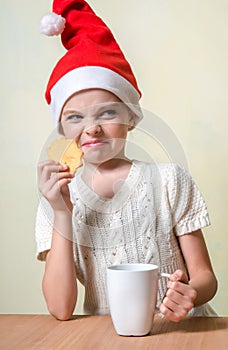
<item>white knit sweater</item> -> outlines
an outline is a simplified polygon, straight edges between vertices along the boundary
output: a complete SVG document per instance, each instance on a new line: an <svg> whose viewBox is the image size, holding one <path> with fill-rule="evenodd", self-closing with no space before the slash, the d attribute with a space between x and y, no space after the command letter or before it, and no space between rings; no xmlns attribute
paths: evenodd
<svg viewBox="0 0 228 350"><path fill-rule="evenodd" d="M165 164L159 165L133 161L131 169L125 183L112 199L103 198L99 196L83 182L80 175L76 176L69 186L73 207L72 222L74 241L73 248L77 277L85 288L85 294L84 307L85 313L94 314L108 314L109 310L106 291L106 267L113 264L126 263L152 263L158 265L161 272L173 273L177 269L182 269L186 271L185 263L176 237L204 227L210 223L205 203L198 189L189 174L179 165ZM51 242L53 222L53 212L48 202L43 198L40 202L37 214L36 227L37 255L39 260L45 260L46 252L51 246ZM208 304L192 309L191 314L202 316L215 315ZM166 280L162 278L159 282L159 286L157 306L159 305L166 291Z"/></svg>

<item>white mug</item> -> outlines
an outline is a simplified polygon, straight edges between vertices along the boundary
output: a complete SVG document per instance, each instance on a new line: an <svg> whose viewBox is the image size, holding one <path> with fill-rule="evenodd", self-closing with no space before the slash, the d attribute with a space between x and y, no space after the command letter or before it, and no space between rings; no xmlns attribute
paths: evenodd
<svg viewBox="0 0 228 350"><path fill-rule="evenodd" d="M160 277L168 277L171 275L164 273L159 273L157 265L149 264L128 264L112 265L107 268L107 288L110 311L111 317L116 331L119 335L128 336L142 336L148 334L151 330L153 323L154 315L156 306L158 286L158 281Z"/></svg>

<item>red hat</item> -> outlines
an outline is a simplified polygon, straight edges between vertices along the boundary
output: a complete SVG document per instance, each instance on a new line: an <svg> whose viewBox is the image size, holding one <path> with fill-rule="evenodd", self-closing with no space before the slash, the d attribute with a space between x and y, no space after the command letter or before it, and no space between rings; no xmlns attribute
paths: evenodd
<svg viewBox="0 0 228 350"><path fill-rule="evenodd" d="M88 4L83 0L53 0L53 13L43 17L40 24L41 32L47 35L56 35L60 34L64 47L68 50L55 66L48 83L45 96L50 108L55 121L58 123L62 108L69 97L79 91L92 88L99 88L107 90L113 93L125 103L138 106L139 101L141 94L138 88L137 83L131 68L110 30L105 24L94 12ZM141 116L138 115L139 120Z"/></svg>

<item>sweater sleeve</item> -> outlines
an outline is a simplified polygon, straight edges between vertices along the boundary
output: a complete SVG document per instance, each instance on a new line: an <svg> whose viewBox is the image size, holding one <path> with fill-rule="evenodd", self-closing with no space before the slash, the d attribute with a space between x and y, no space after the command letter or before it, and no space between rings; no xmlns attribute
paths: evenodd
<svg viewBox="0 0 228 350"><path fill-rule="evenodd" d="M53 212L52 208L47 200L43 197L42 197L39 204L37 211L35 227L35 235L37 247L37 251L36 254L38 260L44 261L46 258L47 251L50 250L51 246L52 235L53 225Z"/></svg>
<svg viewBox="0 0 228 350"><path fill-rule="evenodd" d="M174 230L177 236L189 233L210 225L210 221L206 205L204 200L198 188L189 173L182 167L178 165L174 165L171 178L168 183L169 190L168 191L169 195L169 199L171 207L172 217Z"/></svg>

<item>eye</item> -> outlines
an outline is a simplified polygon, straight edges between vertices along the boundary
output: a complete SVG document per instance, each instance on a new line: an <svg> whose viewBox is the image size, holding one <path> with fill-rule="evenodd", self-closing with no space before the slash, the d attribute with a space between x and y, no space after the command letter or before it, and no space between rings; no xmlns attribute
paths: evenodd
<svg viewBox="0 0 228 350"><path fill-rule="evenodd" d="M83 119L83 116L75 114L71 115L69 115L66 119L67 121L76 122L78 123L79 122Z"/></svg>
<svg viewBox="0 0 228 350"><path fill-rule="evenodd" d="M113 109L110 109L106 110L99 114L99 118L100 117L107 119L111 119L117 115L117 111Z"/></svg>

